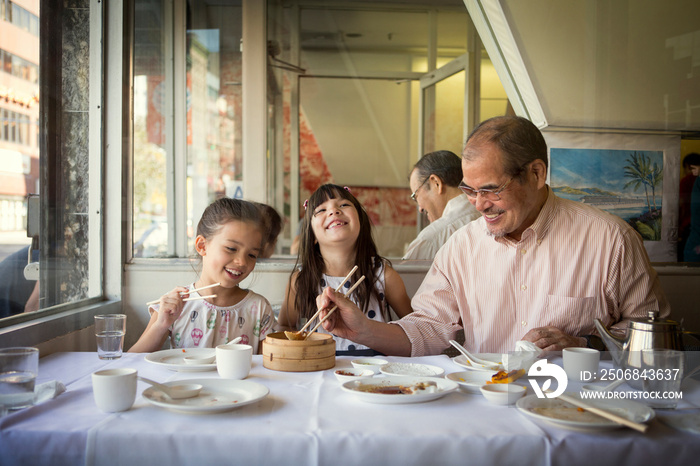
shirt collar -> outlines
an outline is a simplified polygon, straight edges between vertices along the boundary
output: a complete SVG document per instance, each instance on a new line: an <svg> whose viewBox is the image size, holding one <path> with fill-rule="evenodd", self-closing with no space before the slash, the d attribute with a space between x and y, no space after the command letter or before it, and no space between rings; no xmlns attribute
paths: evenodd
<svg viewBox="0 0 700 466"><path fill-rule="evenodd" d="M470 203L469 199L466 194L460 193L459 195L449 200L446 204L445 208L441 217L448 217L454 212L452 211L458 212L462 210L466 205Z"/></svg>
<svg viewBox="0 0 700 466"><path fill-rule="evenodd" d="M544 204L534 222L525 230L521 236L521 241L533 234L538 241L542 241L545 237L549 229L554 218L554 213L558 200L548 185L546 185L547 191L547 198ZM502 243L514 245L518 243L518 241L516 241L507 236L495 238L495 240Z"/></svg>
<svg viewBox="0 0 700 466"><path fill-rule="evenodd" d="M535 221L526 231L531 230L535 233L537 239L542 240L546 235L553 221L555 208L558 200L548 185L546 185L547 189L547 198Z"/></svg>

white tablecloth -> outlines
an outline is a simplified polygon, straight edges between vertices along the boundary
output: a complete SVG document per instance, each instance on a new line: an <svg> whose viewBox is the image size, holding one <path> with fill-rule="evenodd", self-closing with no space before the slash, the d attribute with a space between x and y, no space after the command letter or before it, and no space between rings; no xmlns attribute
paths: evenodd
<svg viewBox="0 0 700 466"><path fill-rule="evenodd" d="M223 413L202 415L177 413L155 407L139 395L148 385L139 382L137 399L131 411L113 414L101 413L93 402L90 373L104 368L133 367L144 377L164 381L218 376L216 371L191 373L175 372L144 360L144 355L128 354L116 361L100 361L94 353L59 353L41 359L39 382L56 379L67 385L67 391L56 398L0 419L0 464L7 466L17 464L159 465L256 464L332 465L383 464L411 465L492 464L596 464L695 464L700 456L700 436L676 431L654 419L645 435L626 428L602 433L581 433L534 422L513 407L495 406L479 395L454 392L438 400L415 404L382 405L366 403L343 391L332 370L302 373L274 372L263 367L261 356L256 356L249 379L267 386L271 393L260 402ZM463 370L445 355L419 358L387 358L397 362L418 362L441 366L448 373ZM689 379L680 408L700 405L700 384ZM349 367L351 358L338 357L336 368Z"/></svg>

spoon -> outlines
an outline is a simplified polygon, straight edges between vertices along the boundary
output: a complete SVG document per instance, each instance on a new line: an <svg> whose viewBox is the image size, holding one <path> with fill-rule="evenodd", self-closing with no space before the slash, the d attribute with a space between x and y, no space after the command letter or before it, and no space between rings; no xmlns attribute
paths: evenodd
<svg viewBox="0 0 700 466"><path fill-rule="evenodd" d="M491 370L495 370L497 371L501 369L501 365L495 364L491 361L480 359L475 357L470 353L460 344L454 340L449 340L450 344L456 348L462 355L464 355L468 362L474 366L480 367Z"/></svg>
<svg viewBox="0 0 700 466"><path fill-rule="evenodd" d="M589 384L583 385L583 390L603 392L606 391L611 391L625 382L625 379L619 379L605 386L600 386Z"/></svg>
<svg viewBox="0 0 700 466"><path fill-rule="evenodd" d="M186 384L167 386L146 378L138 376L138 379L153 386L164 393L173 400L178 399L192 398L198 396L203 387L201 384Z"/></svg>

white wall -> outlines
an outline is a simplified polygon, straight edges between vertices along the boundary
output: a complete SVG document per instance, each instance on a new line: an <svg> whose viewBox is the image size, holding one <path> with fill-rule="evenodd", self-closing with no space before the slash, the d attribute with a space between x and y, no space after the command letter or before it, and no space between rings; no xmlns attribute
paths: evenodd
<svg viewBox="0 0 700 466"><path fill-rule="evenodd" d="M700 3L680 0L667 1L643 0L613 2L541 0L502 0L501 5L541 106L551 126L674 130L679 129L697 129L700 124L700 88L694 81L700 62L700 29L697 18L700 13Z"/></svg>

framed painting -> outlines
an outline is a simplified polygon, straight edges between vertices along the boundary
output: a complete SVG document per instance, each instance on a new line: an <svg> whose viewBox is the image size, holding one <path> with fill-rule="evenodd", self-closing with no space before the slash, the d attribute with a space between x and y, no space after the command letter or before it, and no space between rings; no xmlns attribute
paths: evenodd
<svg viewBox="0 0 700 466"><path fill-rule="evenodd" d="M660 136L617 134L546 132L545 136L549 146L549 184L557 196L597 207L621 218L633 227L641 236L651 260L655 262L677 262L679 161L680 155L680 140L674 136Z"/></svg>

